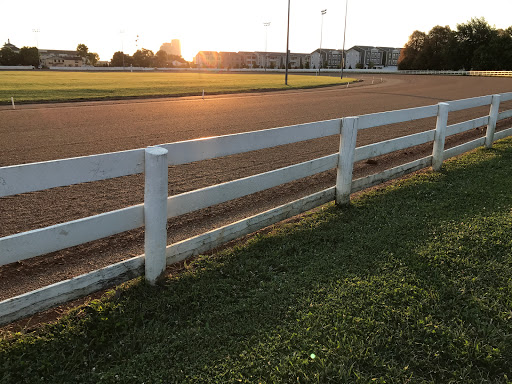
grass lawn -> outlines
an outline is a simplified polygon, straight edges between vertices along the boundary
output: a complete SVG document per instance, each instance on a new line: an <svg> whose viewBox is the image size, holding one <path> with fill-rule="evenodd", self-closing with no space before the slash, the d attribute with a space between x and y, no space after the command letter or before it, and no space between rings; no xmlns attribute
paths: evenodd
<svg viewBox="0 0 512 384"><path fill-rule="evenodd" d="M340 84L356 80L347 78L341 79L335 77L321 76L289 75L288 86L284 86L284 74L241 74L189 73L134 73L120 72L110 73L106 72L96 73L83 72L33 71L0 71L0 104L9 104L12 96L18 102L55 101L99 99L115 99L127 97L145 97L168 96L201 95L204 89L206 94L247 92L258 90L273 90L314 87Z"/></svg>
<svg viewBox="0 0 512 384"><path fill-rule="evenodd" d="M426 172L358 197L350 207L341 209L330 205L291 224L276 227L272 233L257 236L245 244L213 256L204 256L187 266L183 273L168 278L162 286L152 288L138 279L75 311L57 323L30 333L6 334L0 344L0 382L5 383L238 383L503 383L512 382L512 138L496 143L492 150L480 150L445 163L441 173Z"/></svg>

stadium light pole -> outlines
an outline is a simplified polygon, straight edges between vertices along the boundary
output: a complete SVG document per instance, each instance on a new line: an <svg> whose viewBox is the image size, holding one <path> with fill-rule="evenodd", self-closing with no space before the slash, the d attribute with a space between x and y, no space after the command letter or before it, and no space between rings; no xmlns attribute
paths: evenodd
<svg viewBox="0 0 512 384"><path fill-rule="evenodd" d="M121 49L122 55L123 71L125 66L124 43L124 30L120 30L121 37L122 51Z"/></svg>
<svg viewBox="0 0 512 384"><path fill-rule="evenodd" d="M346 32L347 16L348 4L348 0L346 0L345 20L344 27L344 31L343 44L341 62L341 79L343 79L343 72L345 64L345 58L344 60L345 54L345 44Z"/></svg>
<svg viewBox="0 0 512 384"><path fill-rule="evenodd" d="M266 73L268 57L267 48L268 29L269 25L270 27L271 22L264 22L263 24L265 28L265 59L264 68Z"/></svg>
<svg viewBox="0 0 512 384"><path fill-rule="evenodd" d="M289 35L290 15L290 0L288 0L288 15L287 34L286 54L286 58L285 77L285 85L288 85L288 75L289 55Z"/></svg>
<svg viewBox="0 0 512 384"><path fill-rule="evenodd" d="M321 10L321 27L320 46L320 52L319 69L318 74L320 74L320 72L322 65L322 45L323 27L323 17L326 13L327 9L323 9L325 10Z"/></svg>
<svg viewBox="0 0 512 384"><path fill-rule="evenodd" d="M36 40L36 46L39 50L38 41L38 35L40 31L40 29L32 29L33 34L34 33Z"/></svg>

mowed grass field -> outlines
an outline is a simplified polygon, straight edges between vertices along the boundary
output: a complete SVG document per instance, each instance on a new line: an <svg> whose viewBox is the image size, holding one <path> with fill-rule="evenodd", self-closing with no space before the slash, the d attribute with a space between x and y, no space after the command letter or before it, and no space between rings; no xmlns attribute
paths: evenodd
<svg viewBox="0 0 512 384"><path fill-rule="evenodd" d="M323 76L289 75L288 85L284 85L284 74L238 74L216 73L141 73L119 72L112 73L106 72L97 73L81 72L23 71L0 71L0 104L9 104L13 96L16 102L36 102L90 100L105 99L116 99L128 97L146 97L202 95L203 89L207 95L222 93L232 93L269 90L278 90L336 85L353 81L356 79Z"/></svg>
<svg viewBox="0 0 512 384"><path fill-rule="evenodd" d="M0 344L0 382L6 383L405 383L512 383L512 138L497 142L492 150L481 149L446 162L441 172L425 172L361 195L346 209L330 205L293 223L277 226L273 232L255 237L246 244L209 256L202 256L168 278L161 286L152 287L138 279L76 310L56 324L28 333L6 334Z"/></svg>

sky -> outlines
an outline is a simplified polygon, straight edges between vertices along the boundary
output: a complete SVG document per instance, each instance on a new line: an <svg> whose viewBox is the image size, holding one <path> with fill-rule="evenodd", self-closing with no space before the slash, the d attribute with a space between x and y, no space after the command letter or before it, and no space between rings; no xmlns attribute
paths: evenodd
<svg viewBox="0 0 512 384"><path fill-rule="evenodd" d="M43 1L39 0L0 0L0 8L4 16L0 25L0 47L9 39L15 46L36 46L41 49L73 50L82 43L88 46L90 52L97 52L102 60L110 60L114 52L123 50L130 55L142 47L149 49L156 53L164 42L180 38L182 49L182 56L189 61L201 50L224 51L266 51L285 52L288 5L288 0L192 0L143 1L93 0L78 2L66 0ZM357 45L403 47L414 30L427 32L436 25L448 25L454 30L457 24L468 22L472 17L483 17L496 28L506 28L512 25L512 0L430 0L421 2L409 0L290 0L290 51L298 53L310 53L319 47L322 38L322 48L341 49L343 45L343 32L346 1L348 6L345 49ZM327 9L322 23L321 10ZM264 26L265 21L271 23L269 27Z"/></svg>

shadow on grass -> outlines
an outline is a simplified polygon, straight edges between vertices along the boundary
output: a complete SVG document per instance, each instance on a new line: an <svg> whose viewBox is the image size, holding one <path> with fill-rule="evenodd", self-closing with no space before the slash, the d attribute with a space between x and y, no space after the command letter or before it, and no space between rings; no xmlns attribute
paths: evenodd
<svg viewBox="0 0 512 384"><path fill-rule="evenodd" d="M271 234L254 238L245 246L197 260L184 274L167 280L163 286L151 287L138 280L128 284L110 297L74 311L68 318L36 335L23 335L0 343L0 368L4 382L144 382L148 383L203 382L506 382L511 379L512 343L512 175L512 139L497 144L493 150L482 150L463 158L448 162L442 172L421 174L358 198L349 208L339 209L331 205L298 223L279 227Z"/></svg>

